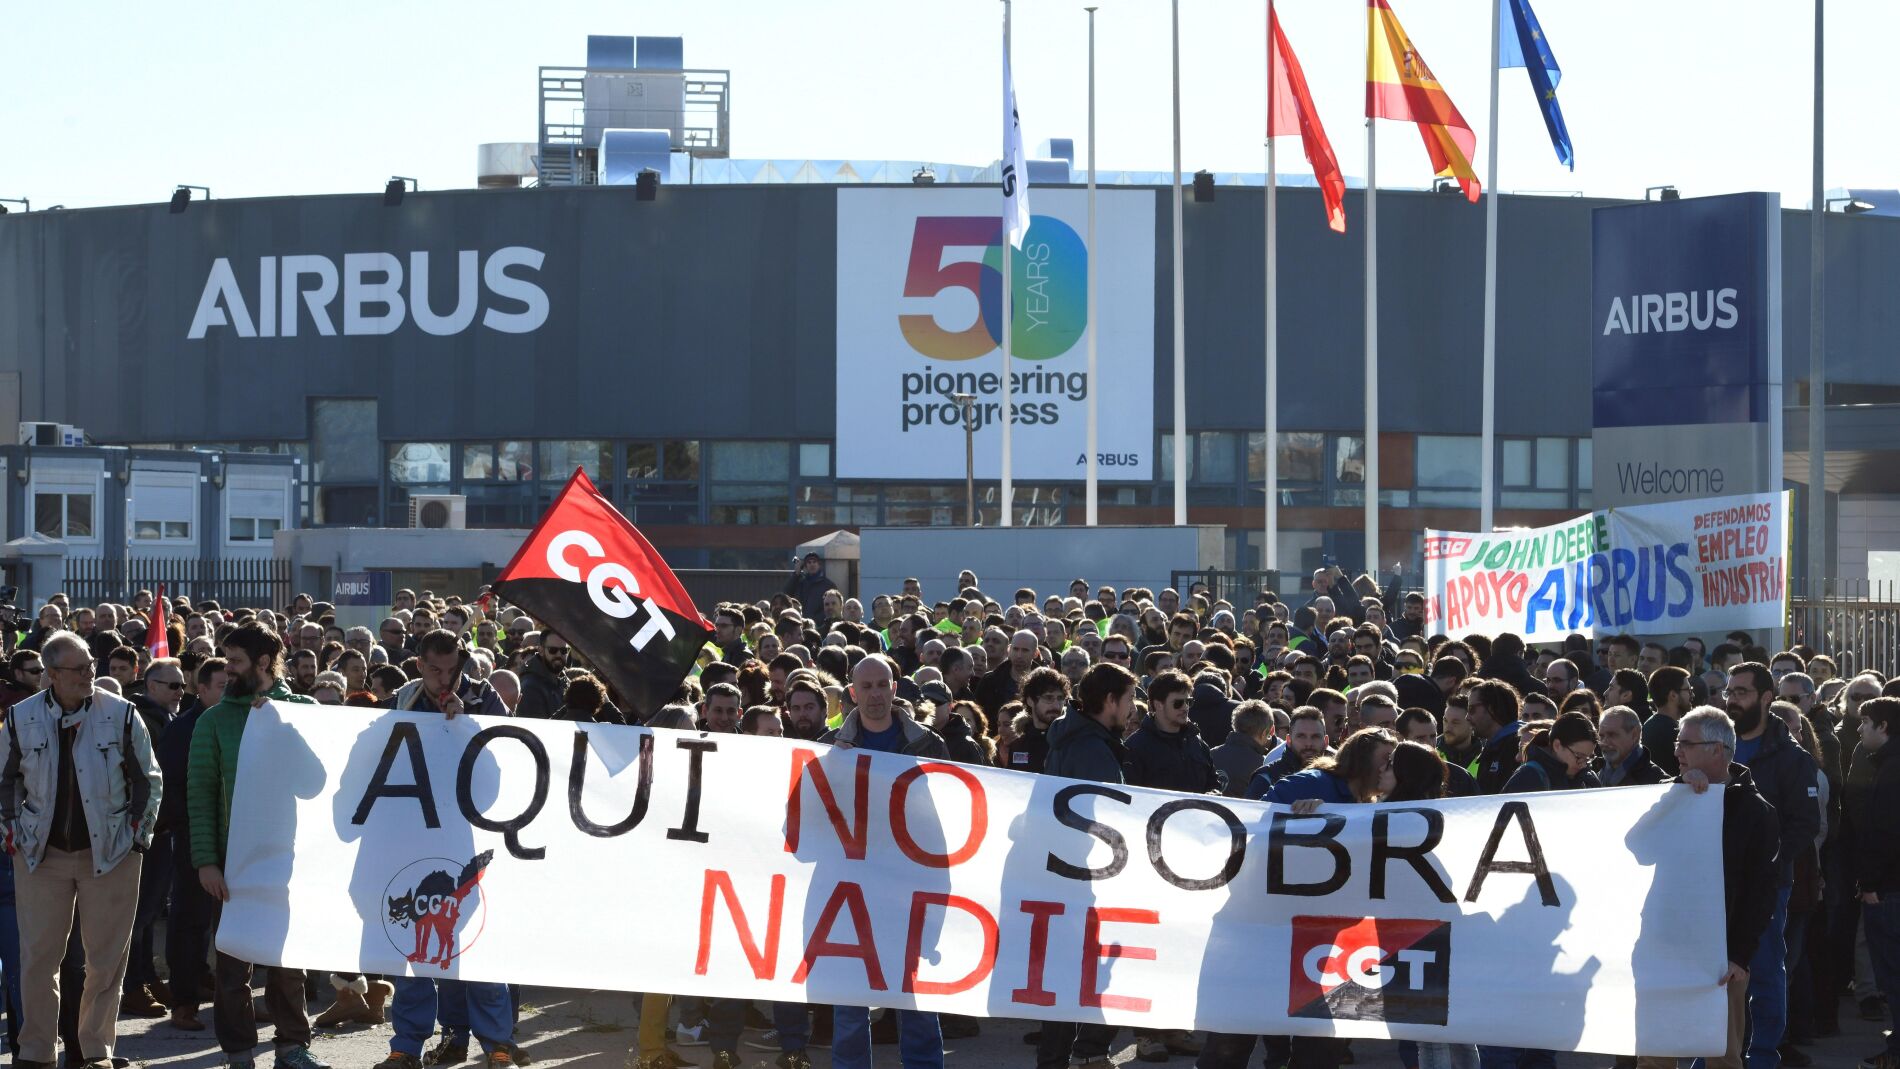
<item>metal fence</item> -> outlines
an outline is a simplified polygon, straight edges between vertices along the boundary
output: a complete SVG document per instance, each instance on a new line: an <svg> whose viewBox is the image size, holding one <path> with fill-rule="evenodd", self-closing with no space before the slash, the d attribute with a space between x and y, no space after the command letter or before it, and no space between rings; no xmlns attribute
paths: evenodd
<svg viewBox="0 0 1900 1069"><path fill-rule="evenodd" d="M714 607L723 602L750 603L769 599L783 590L790 571L783 569L676 569L675 574L700 612L710 615Z"/></svg>
<svg viewBox="0 0 1900 1069"><path fill-rule="evenodd" d="M1253 609L1260 591L1269 590L1279 593L1281 574L1278 570L1243 570L1199 569L1170 571L1170 586L1183 596L1184 601L1196 583L1205 583L1208 589L1210 603L1224 599L1240 609Z"/></svg>
<svg viewBox="0 0 1900 1069"><path fill-rule="evenodd" d="M1859 580L1830 580L1818 597L1806 591L1792 592L1789 599L1788 644L1804 644L1835 659L1844 675L1872 669L1891 677L1900 671L1900 584Z"/></svg>
<svg viewBox="0 0 1900 1069"><path fill-rule="evenodd" d="M162 584L168 596L184 596L195 602L211 598L225 608L270 608L282 611L292 598L291 561L278 559L202 561L191 559L145 558L125 560L69 557L65 563L66 581L63 590L75 604L91 605L104 601L126 603L138 590L155 590Z"/></svg>

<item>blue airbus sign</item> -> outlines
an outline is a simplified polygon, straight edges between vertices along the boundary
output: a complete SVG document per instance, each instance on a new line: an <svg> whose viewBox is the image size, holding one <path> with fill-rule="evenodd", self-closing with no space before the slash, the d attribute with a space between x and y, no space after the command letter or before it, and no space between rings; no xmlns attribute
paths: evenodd
<svg viewBox="0 0 1900 1069"><path fill-rule="evenodd" d="M1750 193L1597 209L1593 213L1593 402L1595 427L1767 421L1771 411L1768 387L1779 382L1779 366L1770 366L1770 320L1779 309L1778 257L1770 264L1767 246L1780 227L1775 195Z"/></svg>
<svg viewBox="0 0 1900 1069"><path fill-rule="evenodd" d="M367 571L363 572L340 572L336 574L332 599L333 604L339 607L349 606L387 608L393 603L391 573L384 571Z"/></svg>
<svg viewBox="0 0 1900 1069"><path fill-rule="evenodd" d="M1593 279L1591 300L1594 502L1598 507L1781 489L1780 201L1776 194L1749 193L1603 208L1593 211Z"/></svg>

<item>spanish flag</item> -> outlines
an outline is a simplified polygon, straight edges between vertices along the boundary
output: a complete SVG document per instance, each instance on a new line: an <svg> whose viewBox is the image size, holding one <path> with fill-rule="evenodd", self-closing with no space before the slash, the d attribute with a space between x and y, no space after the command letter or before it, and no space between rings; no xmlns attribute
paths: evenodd
<svg viewBox="0 0 1900 1069"><path fill-rule="evenodd" d="M1366 116L1416 122L1438 176L1455 177L1469 201L1476 203L1482 190L1470 160L1476 145L1475 135L1411 42L1386 0L1368 0L1368 60Z"/></svg>

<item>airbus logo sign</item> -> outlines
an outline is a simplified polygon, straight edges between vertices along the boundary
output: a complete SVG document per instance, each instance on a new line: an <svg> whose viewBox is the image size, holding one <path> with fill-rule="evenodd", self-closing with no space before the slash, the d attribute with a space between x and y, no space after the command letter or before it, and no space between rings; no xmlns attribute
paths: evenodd
<svg viewBox="0 0 1900 1069"><path fill-rule="evenodd" d="M474 249L455 253L453 303L443 312L432 303L431 253L411 250L405 259L392 252L345 253L341 263L324 255L263 256L257 260L255 288L248 299L230 260L218 257L210 267L187 336L190 340L204 339L213 329L227 329L240 338L295 337L307 329L322 335L391 335L410 320L425 333L438 336L461 334L479 322L487 329L514 334L531 333L547 322L549 297L535 279L545 259L541 250L509 245L483 256Z"/></svg>
<svg viewBox="0 0 1900 1069"><path fill-rule="evenodd" d="M1633 294L1626 299L1620 295L1613 298L1601 333L1606 336L1615 333L1638 334L1733 328L1739 320L1736 304L1738 292L1734 287L1700 291Z"/></svg>

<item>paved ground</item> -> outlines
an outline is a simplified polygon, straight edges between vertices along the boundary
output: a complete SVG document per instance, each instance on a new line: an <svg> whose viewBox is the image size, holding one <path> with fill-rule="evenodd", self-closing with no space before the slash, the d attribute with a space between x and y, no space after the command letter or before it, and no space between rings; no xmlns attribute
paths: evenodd
<svg viewBox="0 0 1900 1069"><path fill-rule="evenodd" d="M622 993L527 989L518 1040L539 1067L574 1069L625 1069L637 1035L637 997ZM208 1069L223 1062L210 1031L182 1034L162 1022L128 1018L121 1020L122 1055L142 1064L173 1069ZM1020 1038L1034 1023L985 1020L981 1037L949 1042L948 1066L988 1069L1007 1066L1033 1069L1033 1051ZM313 1051L337 1069L369 1069L386 1054L390 1028L358 1026L320 1034ZM1849 1069L1880 1046L1880 1026L1856 1020L1850 1006L1843 1002L1843 1034L1807 1047L1817 1067ZM1395 1044L1356 1041L1354 1047L1357 1066L1400 1069ZM1562 1069L1603 1069L1612 1063L1609 1057L1583 1054L1560 1057ZM705 1047L684 1047L680 1052L703 1069L713 1061ZM747 1050L748 1069L764 1069L771 1064L773 1053ZM897 1066L896 1046L875 1047L873 1056L879 1065ZM1132 1060L1132 1049L1125 1035L1114 1056L1118 1063ZM813 1050L815 1069L830 1069L829 1051ZM1166 1064L1172 1069L1190 1069L1192 1059L1178 1056ZM269 1055L260 1047L260 1060Z"/></svg>

